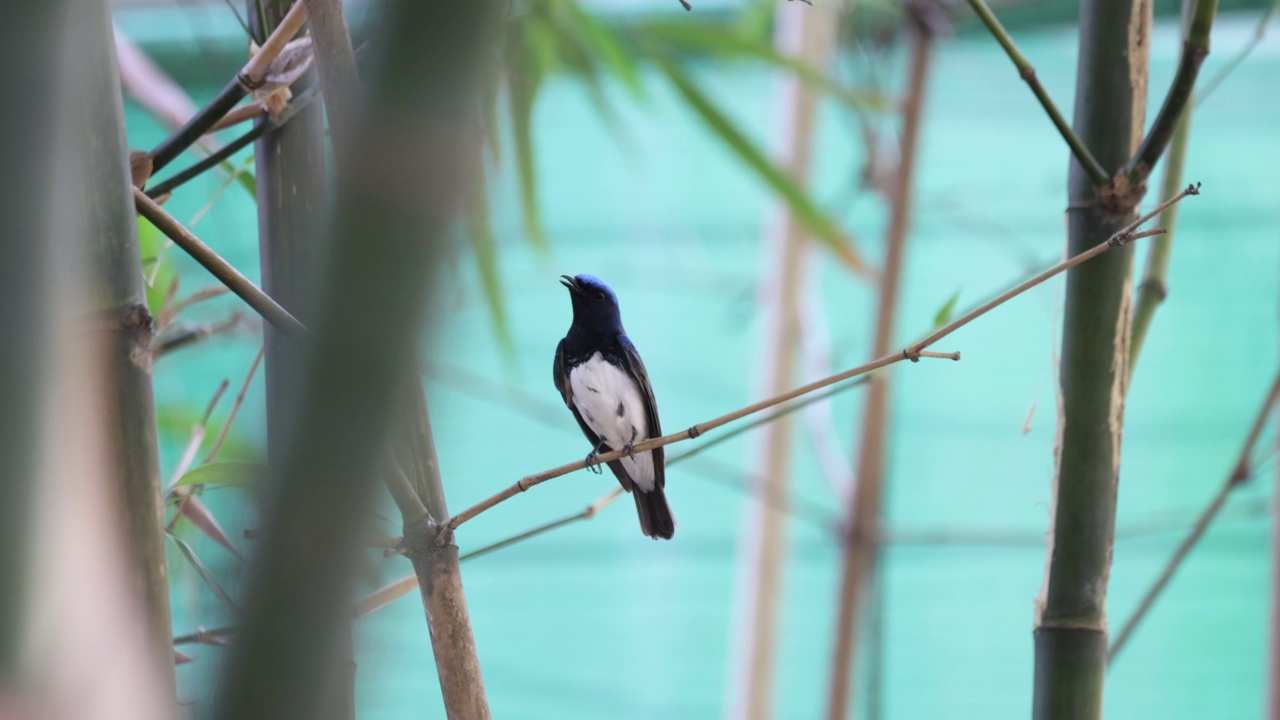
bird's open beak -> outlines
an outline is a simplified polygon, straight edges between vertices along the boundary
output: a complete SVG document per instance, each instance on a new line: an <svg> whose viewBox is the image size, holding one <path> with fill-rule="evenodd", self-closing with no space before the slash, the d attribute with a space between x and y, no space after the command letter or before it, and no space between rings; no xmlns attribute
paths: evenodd
<svg viewBox="0 0 1280 720"><path fill-rule="evenodd" d="M573 293L578 295L582 295L584 294L575 277L565 275L561 275L561 283Z"/></svg>

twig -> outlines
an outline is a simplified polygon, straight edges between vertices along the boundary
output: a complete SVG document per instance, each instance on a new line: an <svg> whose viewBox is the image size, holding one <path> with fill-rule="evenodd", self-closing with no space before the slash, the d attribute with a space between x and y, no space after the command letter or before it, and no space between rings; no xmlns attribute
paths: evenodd
<svg viewBox="0 0 1280 720"><path fill-rule="evenodd" d="M256 119L268 111L263 104L258 101L252 101L243 105L234 108L223 116L218 122L208 129L207 133L212 133L243 122Z"/></svg>
<svg viewBox="0 0 1280 720"><path fill-rule="evenodd" d="M1110 250L1130 243L1140 235L1145 237L1153 231L1135 234L1135 229L1160 211L1190 195L1199 195L1199 184L1189 186L1180 193L1119 231L1102 243L1042 273L946 325L925 338L901 351L800 387L788 392L747 406L693 426L686 430L638 443L633 447L632 452L643 452L693 438L729 423L852 378L860 376L905 360L917 361L924 356L959 360L959 353L942 353L926 352L927 348L1000 305L1063 272ZM489 509L543 482L588 467L585 460L579 460L524 477L504 490L452 516L444 531L438 534L438 542L448 542L456 528ZM598 456L594 464L605 464L625 456L626 450L615 450Z"/></svg>
<svg viewBox="0 0 1280 720"><path fill-rule="evenodd" d="M201 419L193 426L190 439L169 480L165 485L166 492L172 489L178 481L190 468L207 434L207 426L212 413L229 386L229 380L224 379L220 384L211 399Z"/></svg>
<svg viewBox="0 0 1280 720"><path fill-rule="evenodd" d="M581 511L548 523L530 529L522 533L507 538L466 553L460 556L459 560L464 561L482 556L576 521L591 519L603 509L618 499L625 492L621 487L617 487L591 504Z"/></svg>
<svg viewBox="0 0 1280 720"><path fill-rule="evenodd" d="M210 630L201 628L192 633L173 637L173 644L178 645L198 643L200 644L221 645L225 644L223 639L234 634L237 629L234 625Z"/></svg>
<svg viewBox="0 0 1280 720"><path fill-rule="evenodd" d="M1199 69L1209 52L1209 37L1219 0L1194 0L1195 5L1194 14L1187 30L1175 75L1164 101L1146 136L1135 154L1125 165L1120 173L1134 180L1144 181L1168 146L1180 118L1191 99Z"/></svg>
<svg viewBox="0 0 1280 720"><path fill-rule="evenodd" d="M278 117L267 116L243 134L215 152L185 169L146 189L147 196L157 198L169 193L190 180L219 165L250 144L267 133L285 124L305 108L319 96L318 86L311 86L301 92L290 103L289 107Z"/></svg>
<svg viewBox="0 0 1280 720"><path fill-rule="evenodd" d="M193 325L189 324L160 336L154 340L151 349L153 361L169 353L187 346L195 344L214 336L238 327L245 317L241 311L234 311L228 318L216 323L198 323Z"/></svg>
<svg viewBox="0 0 1280 720"><path fill-rule="evenodd" d="M213 462L221 448L234 422L243 403L249 388L264 357L265 346L260 346L229 412L227 419L208 454L202 464L209 464Z"/></svg>
<svg viewBox="0 0 1280 720"><path fill-rule="evenodd" d="M1254 419L1235 463L1222 486L1195 522L1190 532L1178 547L1156 580L1143 597L1137 608L1125 623L1108 650L1108 666L1126 644L1141 621L1146 617L1154 603L1185 559L1194 548L1222 508L1231 491L1243 484L1251 475L1251 456L1263 429L1271 409L1280 397L1280 374L1276 375L1266 398Z"/></svg>
<svg viewBox="0 0 1280 720"><path fill-rule="evenodd" d="M1234 71L1261 42L1265 37L1268 25L1280 9L1280 0L1276 1L1261 16L1252 37L1242 50L1229 60L1215 76L1205 83L1203 89L1197 92L1194 104L1198 108L1218 87L1230 73Z"/></svg>
<svg viewBox="0 0 1280 720"><path fill-rule="evenodd" d="M261 86L271 64L306 20L306 9L304 3L296 3L282 20L280 24L258 51L243 67L237 75L206 105L173 134L167 138L151 152L154 173L159 171L199 139L246 95Z"/></svg>
<svg viewBox="0 0 1280 720"><path fill-rule="evenodd" d="M286 335L299 336L307 330L300 322L267 295L140 190L132 188L138 212L195 259L233 292L240 297L265 319Z"/></svg>
<svg viewBox="0 0 1280 720"><path fill-rule="evenodd" d="M1159 229L1135 234L1135 229L1168 207L1170 207L1190 195L1199 195L1200 184L1188 185L1184 190L1114 234L1106 241L1028 280L960 317L930 335L913 347L918 348L926 347L947 336L998 306L1057 275L1062 272L1085 262L1115 247L1123 246L1141 237L1146 237L1163 231Z"/></svg>
<svg viewBox="0 0 1280 720"><path fill-rule="evenodd" d="M157 319L157 325L162 328L168 325L184 310L206 300L218 297L228 292L228 288L222 285L214 285L199 289L181 300L172 303L166 302Z"/></svg>
<svg viewBox="0 0 1280 720"><path fill-rule="evenodd" d="M1110 180L1109 175L1085 145L1056 106L1039 80L1033 66L1019 50L1011 37L984 0L969 0L969 4L1003 48L1016 67L1020 76L1028 85L1084 170L1096 186L1106 185Z"/></svg>

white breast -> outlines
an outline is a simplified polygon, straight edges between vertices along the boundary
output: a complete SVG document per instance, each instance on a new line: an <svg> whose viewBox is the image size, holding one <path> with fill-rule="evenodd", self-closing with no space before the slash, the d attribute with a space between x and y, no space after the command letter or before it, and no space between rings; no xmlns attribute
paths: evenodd
<svg viewBox="0 0 1280 720"><path fill-rule="evenodd" d="M608 445L608 450L622 449L629 443L636 444L649 438L646 407L639 385L622 370L602 358L601 353L595 353L590 359L570 370L569 379L574 404L588 427ZM654 473L651 452L635 453L635 459L624 457L621 462L632 479L641 490L652 491L654 487Z"/></svg>

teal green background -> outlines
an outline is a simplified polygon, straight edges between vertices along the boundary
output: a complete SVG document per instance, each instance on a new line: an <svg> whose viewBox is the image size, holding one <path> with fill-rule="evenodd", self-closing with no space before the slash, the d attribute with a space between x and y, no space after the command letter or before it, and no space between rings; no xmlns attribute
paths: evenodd
<svg viewBox="0 0 1280 720"><path fill-rule="evenodd" d="M601 122L582 87L561 79L548 85L535 114L538 178L551 253L540 257L522 237L510 156L502 157L493 194L513 352L505 359L494 336L469 249L459 237L442 286L438 323L425 344L427 388L450 505L457 510L532 472L581 457L588 449L550 383L551 356L571 317L558 274L589 272L609 280L619 294L628 331L645 358L669 432L756 400L763 334L754 299L771 199L656 76L646 74L649 102L638 104L617 93L623 123L616 133ZM937 349L962 351L962 363L926 362L895 368L888 526L903 539L885 551L881 700L884 719L1026 717L1031 703L1033 609L1043 577L1053 469L1055 375L1062 283L1055 280L947 338ZM626 499L594 518L464 565L464 579L490 700L497 718L706 718L722 714L731 670L740 549L752 498L739 487L752 475L753 435L670 470L667 489L680 529L670 544L644 540ZM1195 515L1221 484L1277 365L1277 272L1280 268L1280 40L1267 39L1196 113L1186 179L1203 182L1203 195L1183 204L1170 275L1171 293L1156 318L1129 395L1109 610L1113 628L1127 616ZM970 33L941 41L929 90L898 338L906 341L928 328L939 307L958 291L962 308L1012 284L1062 253L1067 150L1004 55L988 36ZM1107 714L1117 718L1231 718L1260 716L1265 692L1272 442L1270 429L1260 446L1257 478L1241 488L1108 675ZM805 424L796 422L793 490L812 511L789 521L775 708L781 718L820 717L826 692L839 555L831 528L840 504L819 470ZM412 595L357 622L359 718L443 717L422 607ZM186 440L190 421L225 376L238 385L260 341L253 328L159 360L155 373L167 472ZM878 198L851 193L863 160L858 126L846 110L827 105L821 114L814 193L877 258L886 219ZM464 551L583 508L615 485L610 477L577 473L540 486L468 524L458 537ZM816 250L811 293L821 297L838 367L866 359L873 323L873 293ZM775 143L774 76L760 67L699 65L697 80L762 145ZM258 278L255 208L245 191L233 185L220 194L194 230L251 278ZM1074 89L1075 33L1065 27L1022 31L1017 41L1068 116ZM175 633L235 620L174 555ZM224 650L196 645L197 662L180 668L181 694L199 716L216 681ZM1214 74L1253 32L1255 14L1220 18L1204 73ZM1161 21L1151 50L1153 106L1171 78L1179 46L1174 24ZM223 489L206 496L235 540L256 521L241 491ZM239 455L264 448L261 376L235 428ZM824 407L848 456L862 399L854 390ZM236 595L243 566L212 543L187 531L197 551ZM167 207L188 222L223 183L212 174L180 191ZM407 561L372 554L362 593L410 571ZM130 146L151 147L163 133L138 107L128 106ZM185 293L212 282L194 262L178 256ZM128 12L118 18L128 32L163 34L149 18ZM199 307L194 317L221 318L238 304L227 298ZM218 88L197 82L189 88L200 102ZM860 60L851 54L838 67L848 77ZM187 62L205 62L194 41ZM896 58L884 76L902 75Z"/></svg>

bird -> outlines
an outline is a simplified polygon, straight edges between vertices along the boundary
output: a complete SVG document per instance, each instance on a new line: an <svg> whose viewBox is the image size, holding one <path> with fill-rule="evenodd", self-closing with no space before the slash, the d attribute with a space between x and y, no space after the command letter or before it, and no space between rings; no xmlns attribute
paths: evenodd
<svg viewBox="0 0 1280 720"><path fill-rule="evenodd" d="M634 497L642 533L654 539L672 539L675 525L665 494L664 452L661 447L640 453L631 452L634 445L662 434L655 399L646 368L623 327L616 293L603 281L591 275L561 276L561 283L569 290L574 315L569 331L557 346L553 370L555 386L593 448L585 460L590 468L600 453L623 449L625 456L607 463L620 485Z"/></svg>

